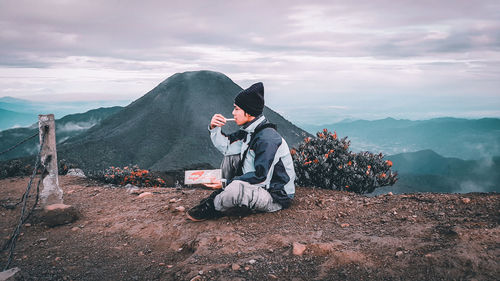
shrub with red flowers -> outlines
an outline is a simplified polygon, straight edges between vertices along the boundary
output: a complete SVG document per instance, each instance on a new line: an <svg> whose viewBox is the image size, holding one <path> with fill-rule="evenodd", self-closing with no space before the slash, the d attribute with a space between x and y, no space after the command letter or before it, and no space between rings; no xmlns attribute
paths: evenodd
<svg viewBox="0 0 500 281"><path fill-rule="evenodd" d="M378 187L392 185L397 181L397 174L391 171L392 162L388 160L383 160L383 153L375 154L368 152L353 153L349 150L350 142L346 137L339 139L336 133L332 133L325 129L322 132L318 132L316 138L307 138L301 143L297 149L291 149L291 154L294 161L294 166L297 177L296 183L301 186L307 186L328 189L351 191L358 193L370 193Z"/></svg>
<svg viewBox="0 0 500 281"><path fill-rule="evenodd" d="M107 183L124 186L130 184L140 187L160 187L165 186L165 180L159 177L154 175L150 171L141 169L136 165L130 167L127 166L122 168L118 167L110 167L98 175L92 175L92 178L103 181Z"/></svg>

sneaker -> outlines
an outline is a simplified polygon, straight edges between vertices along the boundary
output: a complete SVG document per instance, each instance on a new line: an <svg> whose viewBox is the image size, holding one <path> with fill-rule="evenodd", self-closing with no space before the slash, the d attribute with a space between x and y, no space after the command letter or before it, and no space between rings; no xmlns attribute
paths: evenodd
<svg viewBox="0 0 500 281"><path fill-rule="evenodd" d="M215 210L213 200L214 199L209 197L202 200L199 205L196 206L187 211L187 216L188 218L193 221L203 221L209 219L217 218L221 216L221 213Z"/></svg>

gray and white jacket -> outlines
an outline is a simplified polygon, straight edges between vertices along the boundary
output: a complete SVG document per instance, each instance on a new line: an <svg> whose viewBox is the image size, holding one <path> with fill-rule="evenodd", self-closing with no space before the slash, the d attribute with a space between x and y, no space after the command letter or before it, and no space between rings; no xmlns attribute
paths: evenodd
<svg viewBox="0 0 500 281"><path fill-rule="evenodd" d="M295 177L293 162L287 143L275 129L271 128L264 128L255 135L250 148L247 153L242 166L242 175L239 175L232 179L244 181L257 186L263 187L270 193L274 200L285 208L289 206L295 193L295 187L294 183ZM232 134L227 135L222 132L221 127L216 127L213 129L209 129L212 142L217 149L222 152L225 156L239 154L241 158L247 149L253 133L261 127L269 123L264 116L260 116L247 126Z"/></svg>

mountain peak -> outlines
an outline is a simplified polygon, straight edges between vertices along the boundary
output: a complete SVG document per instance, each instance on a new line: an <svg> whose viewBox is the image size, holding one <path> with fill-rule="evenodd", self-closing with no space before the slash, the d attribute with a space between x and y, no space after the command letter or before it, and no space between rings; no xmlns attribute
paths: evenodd
<svg viewBox="0 0 500 281"><path fill-rule="evenodd" d="M222 73L214 71L206 70L199 70L197 71L188 71L184 72L176 73L163 81L159 84L163 84L170 83L176 81L186 81L210 79L222 79L231 81L231 79Z"/></svg>
<svg viewBox="0 0 500 281"><path fill-rule="evenodd" d="M67 141L65 149L66 159L74 159L82 164L83 168L107 168L107 166L137 164L142 168L163 171L191 167L195 165L208 164L214 167L219 166L222 156L211 143L207 128L212 116L217 113L230 117L235 95L243 89L222 73L204 70L202 71L192 71L174 74L146 94L100 124L88 130L86 134ZM301 141L307 133L292 124L266 106L263 112L270 122L277 124L278 130L290 146ZM223 127L223 132L230 133L239 129L233 122Z"/></svg>

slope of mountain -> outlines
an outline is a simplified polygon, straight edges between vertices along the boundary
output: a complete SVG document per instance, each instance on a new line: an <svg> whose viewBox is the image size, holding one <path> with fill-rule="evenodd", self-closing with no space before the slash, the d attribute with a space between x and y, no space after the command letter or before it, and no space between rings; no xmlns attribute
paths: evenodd
<svg viewBox="0 0 500 281"><path fill-rule="evenodd" d="M231 116L234 98L242 89L226 76L220 73L208 71L196 71L174 74L142 97L132 103L121 111L105 120L82 135L70 139L60 146L60 156L87 169L100 169L115 165L137 164L142 168L165 171L203 164L218 168L223 155L215 149L210 140L207 128L213 114L220 113L227 117ZM289 122L266 106L264 113L267 118L278 126L278 130L290 145L300 142L307 133ZM237 129L234 122L222 131L231 132ZM273 95L267 91L265 95Z"/></svg>
<svg viewBox="0 0 500 281"><path fill-rule="evenodd" d="M60 119L56 119L56 139L58 143L63 142L70 137L80 134L109 116L121 110L123 107L116 107L95 109L84 113L68 115ZM0 151L3 151L9 148L30 136L34 135L38 130L38 126L36 122L33 125L29 127L9 129L8 130L0 131ZM11 151L7 153L0 155L0 161L27 156L36 153L38 149L39 142L38 138L34 138Z"/></svg>
<svg viewBox="0 0 500 281"><path fill-rule="evenodd" d="M22 113L17 112L0 108L0 131L14 127L22 127L30 124L37 120L37 116L32 114Z"/></svg>
<svg viewBox="0 0 500 281"><path fill-rule="evenodd" d="M431 149L446 157L456 157L462 159L478 159L500 155L500 119L494 118L486 118L474 120L453 118L438 118L420 121L398 120L390 118L380 120L370 121L363 120L344 122L320 126L311 126L303 127L311 133L326 128L337 131L340 136L348 136L351 141L353 150L366 150L376 152L383 152L387 154L393 154Z"/></svg>

